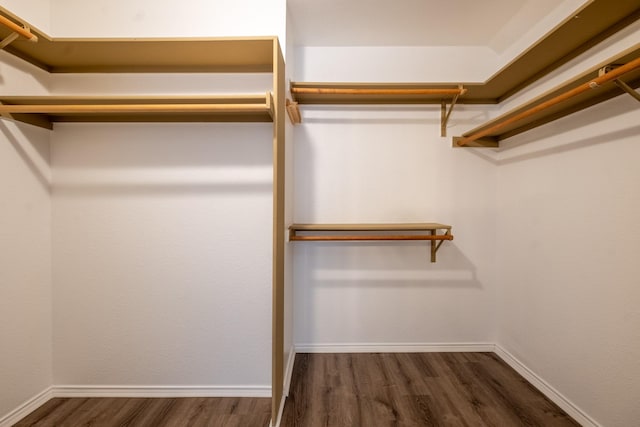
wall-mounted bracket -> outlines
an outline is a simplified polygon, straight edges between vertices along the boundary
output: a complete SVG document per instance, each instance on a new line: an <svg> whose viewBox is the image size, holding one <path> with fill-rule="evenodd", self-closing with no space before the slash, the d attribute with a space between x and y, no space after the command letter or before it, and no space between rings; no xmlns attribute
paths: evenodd
<svg viewBox="0 0 640 427"><path fill-rule="evenodd" d="M436 240L437 236L438 236L435 229L430 231L431 235L435 238L431 242L431 262L434 263L436 262L436 254L440 247L446 239L444 238ZM451 237L452 239L451 232L451 228L445 230L445 233L441 236Z"/></svg>
<svg viewBox="0 0 640 427"><path fill-rule="evenodd" d="M630 86L624 82L618 79L615 79L614 82L617 86L626 92L634 98L639 101L640 101L640 93L639 93Z"/></svg>
<svg viewBox="0 0 640 427"><path fill-rule="evenodd" d="M286 110L290 120L293 125L302 123L301 122L301 116L298 104L298 102L291 101L288 99L286 99Z"/></svg>
<svg viewBox="0 0 640 427"><path fill-rule="evenodd" d="M640 102L640 94L630 86L626 83L618 78L613 80L614 84ZM610 72L620 67L625 64L611 64L606 66L599 69L598 72L599 78Z"/></svg>
<svg viewBox="0 0 640 427"><path fill-rule="evenodd" d="M3 118L7 119L14 120L14 118L11 113L7 112L0 112L0 117ZM4 104L4 103L0 101L0 106L3 106Z"/></svg>
<svg viewBox="0 0 640 427"><path fill-rule="evenodd" d="M453 110L460 95L466 94L466 89L464 89L462 85L459 85L459 93L455 94L448 109L446 105L446 100L442 100L441 107L441 137L446 137L446 129L449 118Z"/></svg>
<svg viewBox="0 0 640 427"><path fill-rule="evenodd" d="M0 24L10 29L12 33L0 42L0 50L3 49L18 38L20 36L24 37L29 41L36 42L39 38L31 32L30 28L26 25L21 26L15 23L4 16L0 15Z"/></svg>
<svg viewBox="0 0 640 427"><path fill-rule="evenodd" d="M2 40L0 43L0 50L3 49L14 41L19 37L19 34L15 32L13 32Z"/></svg>

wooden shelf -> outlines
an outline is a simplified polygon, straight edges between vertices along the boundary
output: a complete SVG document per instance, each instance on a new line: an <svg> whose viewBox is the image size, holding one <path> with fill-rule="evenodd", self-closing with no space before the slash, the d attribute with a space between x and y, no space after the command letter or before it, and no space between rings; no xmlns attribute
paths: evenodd
<svg viewBox="0 0 640 427"><path fill-rule="evenodd" d="M298 105L311 104L329 104L333 105L356 104L384 104L388 105L399 104L441 104L441 136L446 136L446 126L450 115L458 99L468 91L462 85L446 84L409 83L405 84L399 83L330 83L290 82L290 91L294 101L288 105L287 110L293 124L301 123L301 116ZM447 104L451 105L447 109Z"/></svg>
<svg viewBox="0 0 640 427"><path fill-rule="evenodd" d="M438 223L361 223L357 224L292 224L289 228L289 241L413 241L417 240L426 241L431 241L431 262L436 262L436 253L445 240L454 240L451 231L452 226ZM439 235L438 231L443 231Z"/></svg>
<svg viewBox="0 0 640 427"><path fill-rule="evenodd" d="M444 98L448 100L466 91L454 84L400 83L341 83L291 82L290 91L294 100L300 104L440 104Z"/></svg>
<svg viewBox="0 0 640 427"><path fill-rule="evenodd" d="M38 38L38 43L33 43L23 39L18 39L5 48L6 51L51 73L90 73L101 72L105 73L124 72L134 73L141 72L151 73L162 72L272 72L274 37L238 38L176 38L130 39L126 38L82 39L56 39L35 30L31 30ZM0 26L0 38L5 38L11 32L7 29Z"/></svg>
<svg viewBox="0 0 640 427"><path fill-rule="evenodd" d="M605 76L599 76L601 70L608 66L613 67L603 70L609 73L613 72L622 65L628 64L632 70L621 75L618 79L632 88L640 87L640 67L633 69L633 65L640 57L640 44L636 47L615 56L536 98L480 126L465 133L460 137L453 137L453 147L498 147L500 141L561 118L612 98L627 93L612 80L601 84L597 82Z"/></svg>
<svg viewBox="0 0 640 427"><path fill-rule="evenodd" d="M256 95L180 96L28 96L21 97L0 96L0 113L5 117L51 129L54 122L272 122L274 117L273 102L271 93Z"/></svg>

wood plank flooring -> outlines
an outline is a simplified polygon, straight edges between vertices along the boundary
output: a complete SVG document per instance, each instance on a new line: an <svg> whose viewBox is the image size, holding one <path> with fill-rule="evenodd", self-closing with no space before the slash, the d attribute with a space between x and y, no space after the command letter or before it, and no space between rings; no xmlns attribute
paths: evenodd
<svg viewBox="0 0 640 427"><path fill-rule="evenodd" d="M180 427L184 426L197 427L203 426L248 427L267 427L270 421L271 399L267 398L53 398L13 426L16 427L36 426L41 427L75 427L84 426L107 427L123 426L139 427Z"/></svg>
<svg viewBox="0 0 640 427"><path fill-rule="evenodd" d="M380 354L300 354L296 356L290 394L286 403L281 427L291 427L416 426L491 426L502 427L517 426L572 427L580 426L493 353L384 353Z"/></svg>
<svg viewBox="0 0 640 427"><path fill-rule="evenodd" d="M376 353L372 354L300 354L296 356L290 394L286 402L281 427L379 427L484 426L507 427L515 426L574 427L579 425L493 353ZM226 427L267 427L270 419L270 399L234 398L58 398L50 400L14 426L65 427L87 426L106 427L118 426L167 427L197 426Z"/></svg>

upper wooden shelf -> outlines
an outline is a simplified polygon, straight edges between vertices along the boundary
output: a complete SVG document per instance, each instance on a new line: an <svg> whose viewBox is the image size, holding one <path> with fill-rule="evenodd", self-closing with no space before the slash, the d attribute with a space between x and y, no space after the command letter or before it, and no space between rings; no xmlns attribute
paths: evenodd
<svg viewBox="0 0 640 427"><path fill-rule="evenodd" d="M633 48L617 55L543 94L474 129L464 133L461 137L454 137L453 142L453 147L497 147L500 141L566 116L625 93L622 86L626 85L629 89L634 89L640 86L640 43Z"/></svg>
<svg viewBox="0 0 640 427"><path fill-rule="evenodd" d="M272 122L274 117L272 94L265 94L206 96L63 96L0 96L0 114L5 117L51 129L54 122Z"/></svg>
<svg viewBox="0 0 640 427"><path fill-rule="evenodd" d="M343 83L291 82L290 91L294 100L300 104L440 104L443 99L450 99L458 95L463 94L467 91L453 84L399 83Z"/></svg>
<svg viewBox="0 0 640 427"><path fill-rule="evenodd" d="M51 73L143 72L273 72L273 53L275 37L200 38L52 38L39 30L30 30L39 39L35 43L20 37L4 48L6 51ZM0 39L4 39L12 33L11 29L0 25Z"/></svg>
<svg viewBox="0 0 640 427"><path fill-rule="evenodd" d="M292 224L289 228L289 241L411 241L422 240L431 241L431 262L436 262L436 253L445 240L453 240L450 225L435 223L354 223L350 224ZM438 234L438 230L444 233ZM351 232L356 234L348 234Z"/></svg>

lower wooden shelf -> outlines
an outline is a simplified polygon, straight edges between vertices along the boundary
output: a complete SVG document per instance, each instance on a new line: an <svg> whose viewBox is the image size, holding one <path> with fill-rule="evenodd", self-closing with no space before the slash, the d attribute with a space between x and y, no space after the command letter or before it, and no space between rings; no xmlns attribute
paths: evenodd
<svg viewBox="0 0 640 427"><path fill-rule="evenodd" d="M289 241L413 241L418 240L431 241L431 262L436 262L436 253L445 240L454 240L451 232L452 226L438 223L357 223L355 224L292 224L289 228ZM438 231L443 231L439 235Z"/></svg>
<svg viewBox="0 0 640 427"><path fill-rule="evenodd" d="M54 122L272 122L274 115L273 98L270 92L259 94L250 94L167 96L0 96L0 113L2 117L24 122L51 129Z"/></svg>

